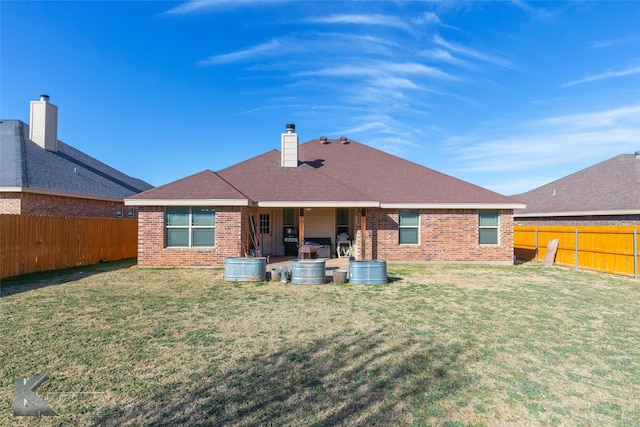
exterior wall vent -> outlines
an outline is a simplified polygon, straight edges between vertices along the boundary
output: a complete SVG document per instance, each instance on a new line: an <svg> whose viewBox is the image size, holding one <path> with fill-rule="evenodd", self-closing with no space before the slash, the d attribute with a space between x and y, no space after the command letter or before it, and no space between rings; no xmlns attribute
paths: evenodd
<svg viewBox="0 0 640 427"><path fill-rule="evenodd" d="M40 96L40 101L31 101L30 106L30 116L29 139L48 151L57 152L57 147L58 107L49 102L49 96L44 94Z"/></svg>
<svg viewBox="0 0 640 427"><path fill-rule="evenodd" d="M286 126L285 133L281 134L281 167L297 167L299 154L298 145L298 136L295 132L295 124L287 124Z"/></svg>

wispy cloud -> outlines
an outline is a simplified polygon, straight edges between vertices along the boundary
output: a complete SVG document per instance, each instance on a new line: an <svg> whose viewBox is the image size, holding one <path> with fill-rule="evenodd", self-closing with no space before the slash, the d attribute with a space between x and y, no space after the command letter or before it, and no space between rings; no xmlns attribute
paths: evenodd
<svg viewBox="0 0 640 427"><path fill-rule="evenodd" d="M530 121L526 121L507 126L491 135L482 130L453 139L444 142L452 152L460 152L455 156L456 172L465 173L496 174L518 172L525 176L536 176L543 170L557 170L556 179L603 160L625 152L632 153L637 149L637 137L640 133L640 105L630 105L619 108L546 118ZM497 183L489 185L492 189L508 194L527 191L545 183L521 181L517 183Z"/></svg>
<svg viewBox="0 0 640 427"><path fill-rule="evenodd" d="M454 26L447 24L443 21L440 18L436 13L432 12L426 12L411 20L414 25L421 26L425 25L430 26L436 26L451 29L458 30L458 28Z"/></svg>
<svg viewBox="0 0 640 427"><path fill-rule="evenodd" d="M376 14L337 14L328 16L308 18L303 21L311 23L334 24L343 24L366 25L386 26L393 27L405 30L410 30L411 28L406 22L396 17L390 15Z"/></svg>
<svg viewBox="0 0 640 427"><path fill-rule="evenodd" d="M230 7L236 7L255 4L256 5L272 3L282 3L286 0L191 0L176 6L162 13L161 15L184 15L213 10L217 8Z"/></svg>
<svg viewBox="0 0 640 427"><path fill-rule="evenodd" d="M620 149L629 151L634 149L637 139L638 128L634 129L624 129L609 128L591 132L539 132L535 134L509 136L477 143L467 148L465 154L455 159L462 165L458 170L468 172L499 172L544 169L557 165L570 163L576 160L593 158L597 159L602 157L603 153L620 154Z"/></svg>
<svg viewBox="0 0 640 427"><path fill-rule="evenodd" d="M626 44L636 42L640 39L640 35L637 34L626 37L608 40L601 41L593 43L590 47L593 48L607 48Z"/></svg>
<svg viewBox="0 0 640 427"><path fill-rule="evenodd" d="M267 55L273 52L281 49L282 45L280 41L276 40L271 40L271 41L264 43L242 50L230 53L212 56L207 59L199 61L197 65L205 66L237 62L249 59L256 59L257 57Z"/></svg>
<svg viewBox="0 0 640 427"><path fill-rule="evenodd" d="M512 4L513 4L525 12L538 21L545 22L549 22L554 20L559 12L539 7L535 7L524 1L520 0L512 0Z"/></svg>
<svg viewBox="0 0 640 427"><path fill-rule="evenodd" d="M326 76L378 76L383 74L420 75L441 79L454 79L456 78L439 69L422 64L409 62L401 63L377 61L371 62L366 63L342 65L315 70L310 70L298 73L298 75L303 76L319 75Z"/></svg>
<svg viewBox="0 0 640 427"><path fill-rule="evenodd" d="M448 51L440 48L430 49L424 50L418 53L420 56L441 62L448 63L452 65L460 66L465 67L472 67L471 63L455 56Z"/></svg>
<svg viewBox="0 0 640 427"><path fill-rule="evenodd" d="M425 12L425 13L418 17L417 22L423 22L429 24L437 24L439 25L443 23L436 13L430 12Z"/></svg>
<svg viewBox="0 0 640 427"><path fill-rule="evenodd" d="M275 60L267 64L252 65L247 69L254 70L277 69L282 67L282 63L289 63L290 59L306 65L302 68L315 68L333 58L343 56L346 52L350 58L360 57L364 55L386 57L393 55L394 48L398 46L395 41L374 36L318 32L313 31L292 36L286 36L233 52L215 55L209 57L198 62L198 65L207 66L246 61L272 56Z"/></svg>
<svg viewBox="0 0 640 427"><path fill-rule="evenodd" d="M512 64L507 60L496 56L487 54L471 48L457 44L452 43L447 41L439 35L435 35L433 38L434 43L448 50L467 57L505 67L511 67Z"/></svg>
<svg viewBox="0 0 640 427"><path fill-rule="evenodd" d="M607 126L618 126L626 123L631 124L635 122L636 126L640 127L640 106L629 106L621 108L601 111L589 113L575 114L554 117L536 121L534 125L540 124L545 125L560 125L564 127L569 126L576 128L587 128Z"/></svg>
<svg viewBox="0 0 640 427"><path fill-rule="evenodd" d="M582 78L577 80L562 84L560 87L568 87L591 82L615 78L623 77L631 75L640 73L640 66L633 66L623 70L609 70L600 74L593 75Z"/></svg>

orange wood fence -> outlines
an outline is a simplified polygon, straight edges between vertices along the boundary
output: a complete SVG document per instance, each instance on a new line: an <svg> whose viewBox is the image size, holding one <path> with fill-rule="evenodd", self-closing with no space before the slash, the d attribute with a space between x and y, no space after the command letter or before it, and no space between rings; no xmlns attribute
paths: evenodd
<svg viewBox="0 0 640 427"><path fill-rule="evenodd" d="M556 264L575 267L577 269L586 269L631 276L638 278L638 234L640 234L640 226L514 226L514 248L516 258L528 261L540 261L544 258L548 243L553 239L559 239L559 245L555 260Z"/></svg>
<svg viewBox="0 0 640 427"><path fill-rule="evenodd" d="M27 273L52 270L77 266L95 264L104 259L113 260L137 257L137 219L131 219L14 215L2 214L0 218L0 278L15 276Z"/></svg>

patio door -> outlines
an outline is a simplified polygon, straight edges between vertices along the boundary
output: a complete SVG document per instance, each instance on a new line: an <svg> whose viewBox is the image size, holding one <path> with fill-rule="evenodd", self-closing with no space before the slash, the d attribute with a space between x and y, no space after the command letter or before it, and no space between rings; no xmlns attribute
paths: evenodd
<svg viewBox="0 0 640 427"><path fill-rule="evenodd" d="M273 216L271 211L259 212L258 230L260 241L260 246L262 250L262 255L264 256L271 255L273 251L272 247L273 241L273 229L272 218Z"/></svg>

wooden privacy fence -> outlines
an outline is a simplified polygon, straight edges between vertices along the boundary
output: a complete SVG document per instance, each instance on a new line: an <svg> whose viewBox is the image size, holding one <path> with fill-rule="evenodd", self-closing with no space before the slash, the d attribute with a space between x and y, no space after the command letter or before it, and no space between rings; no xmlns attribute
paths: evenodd
<svg viewBox="0 0 640 427"><path fill-rule="evenodd" d="M514 249L516 258L528 261L539 261L544 259L548 243L554 239L559 239L559 244L555 260L556 264L623 275L632 276L638 279L638 234L640 226L514 226Z"/></svg>
<svg viewBox="0 0 640 427"><path fill-rule="evenodd" d="M137 257L137 219L70 217L19 215L1 214L0 219L0 278L15 276L27 273L52 270L63 268L94 264L104 259L113 260Z"/></svg>

